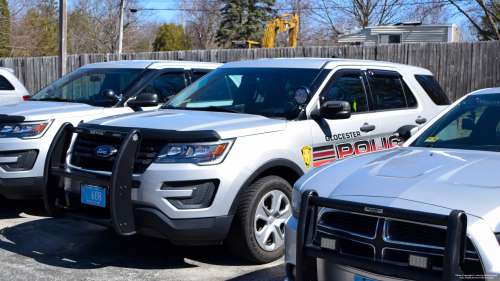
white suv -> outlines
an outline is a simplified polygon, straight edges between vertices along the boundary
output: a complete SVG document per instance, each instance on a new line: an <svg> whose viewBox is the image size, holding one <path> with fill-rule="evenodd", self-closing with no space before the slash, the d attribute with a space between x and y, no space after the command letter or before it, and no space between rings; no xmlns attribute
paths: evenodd
<svg viewBox="0 0 500 281"><path fill-rule="evenodd" d="M210 63L170 61L122 61L91 64L85 66L67 75L48 86L27 101L0 104L0 193L10 199L29 199L42 197L42 178L47 151L56 133L63 123L70 123L76 126L78 123L101 117L142 110L146 106L151 109L156 109L159 103L163 103L200 77L222 64Z"/></svg>
<svg viewBox="0 0 500 281"><path fill-rule="evenodd" d="M26 100L30 98L30 94L18 78L14 74L14 70L9 68L0 67L0 104L4 103L21 101ZM0 111L0 115L4 113Z"/></svg>
<svg viewBox="0 0 500 281"><path fill-rule="evenodd" d="M291 195L293 183L307 172L325 163L354 155L401 146L401 140L392 134L397 130L403 137L414 127L433 117L450 103L430 72L426 69L393 63L353 60L300 58L296 59L273 59L227 63L191 85L157 111L128 114L96 120L61 130L51 148L51 158L47 168L44 191L47 210L53 215L68 215L113 228L121 235L141 234L170 239L174 244L189 245L219 244L225 239L235 255L259 263L271 262L283 255L285 221L291 214Z"/></svg>

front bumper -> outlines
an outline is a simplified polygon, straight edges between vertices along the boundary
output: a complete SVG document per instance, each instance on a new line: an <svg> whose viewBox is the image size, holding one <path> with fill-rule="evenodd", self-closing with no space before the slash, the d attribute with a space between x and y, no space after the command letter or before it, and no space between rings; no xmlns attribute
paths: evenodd
<svg viewBox="0 0 500 281"><path fill-rule="evenodd" d="M288 245L286 262L288 271L293 261L293 254L295 254L296 264L296 273L293 277L287 271L287 278L298 280L362 280L370 275L374 275L374 280L459 280L462 273L460 268L465 262L465 251L467 235L467 217L463 211L454 210L448 215L435 214L381 206L317 197L316 191L308 190L302 194L299 218L297 222L296 233L296 253L291 252ZM381 235L382 227L377 233L378 240L373 247L374 258L368 258L350 254L344 251L343 240L317 230L319 208L328 208L348 212L357 213L379 218L414 222L420 224L433 225L446 227L446 237L443 250L444 254L442 260L442 272L430 269L424 270L396 262L386 262L383 252L386 248ZM335 264L344 266L341 270L331 267ZM323 242L330 242L333 238L334 243L323 246ZM293 221L286 224L290 228L294 228ZM378 273L384 273L378 277ZM360 275L360 279L355 277ZM323 238L329 238L324 241Z"/></svg>
<svg viewBox="0 0 500 281"><path fill-rule="evenodd" d="M64 215L112 228L120 235L127 236L137 233L155 237L170 239L174 244L191 245L203 245L220 244L227 234L232 220L232 216L214 216L183 218L173 218L169 216L158 207L155 200L144 201L140 200L132 200L132 194L137 195L138 190L143 190L142 183L133 176L134 162L137 156L141 141L141 131L134 129L128 132L107 131L103 133L108 137L124 139L114 160L113 171L109 174L97 174L89 172L65 168L66 152L70 145L73 133L86 134L95 134L92 130L81 128L75 128L68 124L61 128L49 150L44 178L44 198L46 207L51 215ZM106 203L104 208L81 203L79 186L83 183L105 187ZM164 205L168 201L161 197L156 197ZM181 190L181 194L187 193Z"/></svg>
<svg viewBox="0 0 500 281"><path fill-rule="evenodd" d="M41 199L43 196L42 187L43 181L43 177L39 177L17 178L10 178L4 179L0 178L0 193L8 199Z"/></svg>

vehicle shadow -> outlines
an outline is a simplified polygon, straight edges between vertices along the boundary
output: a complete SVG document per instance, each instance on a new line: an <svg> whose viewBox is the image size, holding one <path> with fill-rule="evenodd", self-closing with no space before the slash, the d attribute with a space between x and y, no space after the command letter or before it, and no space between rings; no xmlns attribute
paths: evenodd
<svg viewBox="0 0 500 281"><path fill-rule="evenodd" d="M24 213L31 216L48 217L47 213L44 206L44 201L40 199L38 200L11 200L7 199L0 194L0 219L8 219L21 218L20 214Z"/></svg>
<svg viewBox="0 0 500 281"><path fill-rule="evenodd" d="M108 266L139 269L174 269L194 267L199 263L228 266L243 266L254 265L232 255L225 245L217 246L190 247L178 246L172 244L167 240L136 235L129 237L122 237L116 234L113 230L83 221L79 221L68 218L29 218L24 218L22 223L0 228L0 248L13 254L7 257L23 259L33 259L40 263L52 266L76 269L94 269ZM0 219L18 216L20 210L27 212L23 207L6 208L1 207ZM43 212L43 204L35 202L32 209L28 208L30 214L38 214ZM30 204L20 204L25 207Z"/></svg>

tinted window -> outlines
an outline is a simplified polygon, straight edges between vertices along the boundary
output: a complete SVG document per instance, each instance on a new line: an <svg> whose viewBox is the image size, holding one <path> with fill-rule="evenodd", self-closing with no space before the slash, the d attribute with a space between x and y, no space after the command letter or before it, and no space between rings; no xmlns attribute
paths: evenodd
<svg viewBox="0 0 500 281"><path fill-rule="evenodd" d="M167 73L162 75L157 78L150 84L144 89L143 89L141 93L156 93L158 96L160 104L168 101L167 97L174 95L178 93L186 87L185 81L185 77L183 73Z"/></svg>
<svg viewBox="0 0 500 281"><path fill-rule="evenodd" d="M401 82L399 76L393 75L381 76L383 75L370 75L370 84L373 97L375 104L377 104L379 110L406 108L407 106L405 96Z"/></svg>
<svg viewBox="0 0 500 281"><path fill-rule="evenodd" d="M436 105L449 105L451 104L448 98L443 90L439 84L436 80L434 76L430 75L415 75L416 79L431 99Z"/></svg>
<svg viewBox="0 0 500 281"><path fill-rule="evenodd" d="M500 93L498 94L474 95L469 96L455 106L423 132L410 146L427 147L467 149L478 150L500 151Z"/></svg>
<svg viewBox="0 0 500 281"><path fill-rule="evenodd" d="M406 99L408 107L412 108L418 106L418 103L415 97L410 89L403 79L400 79L400 80L402 84Z"/></svg>
<svg viewBox="0 0 500 281"><path fill-rule="evenodd" d="M191 77L192 77L192 81L193 83L200 78L207 74L207 72L203 72L193 71Z"/></svg>
<svg viewBox="0 0 500 281"><path fill-rule="evenodd" d="M101 96L104 89L112 89L117 95L137 77L145 69L113 69L97 68L93 69L87 68L81 68L63 77L42 90L31 99L36 100L72 101L74 101L96 106L108 106L112 103Z"/></svg>
<svg viewBox="0 0 500 281"><path fill-rule="evenodd" d="M14 86L3 76L0 75L0 90L15 90Z"/></svg>
<svg viewBox="0 0 500 281"><path fill-rule="evenodd" d="M194 83L165 106L178 107L190 109L199 109L213 107L218 107L236 110L246 113L255 114L271 117L283 117L288 119L292 119L298 115L299 109L293 98L293 94L296 89L301 86L310 86L320 71L319 69L269 68L220 68L203 77Z"/></svg>
<svg viewBox="0 0 500 281"><path fill-rule="evenodd" d="M341 77L336 81L334 85L325 96L324 101L347 101L350 103L352 112L361 112L368 111L367 101L362 79L361 75L346 75Z"/></svg>

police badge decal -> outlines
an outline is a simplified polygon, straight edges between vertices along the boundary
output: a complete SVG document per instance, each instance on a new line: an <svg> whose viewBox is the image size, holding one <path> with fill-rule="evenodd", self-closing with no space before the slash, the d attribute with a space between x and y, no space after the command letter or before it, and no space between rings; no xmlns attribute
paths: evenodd
<svg viewBox="0 0 500 281"><path fill-rule="evenodd" d="M301 152L304 163L306 166L308 170L311 164L312 156L312 151L311 147L307 146L303 146L305 147L302 147Z"/></svg>

